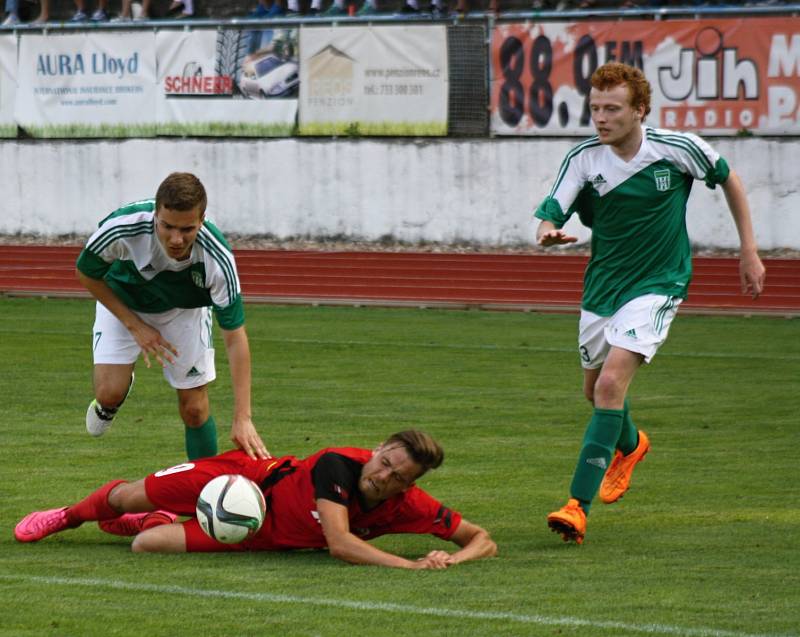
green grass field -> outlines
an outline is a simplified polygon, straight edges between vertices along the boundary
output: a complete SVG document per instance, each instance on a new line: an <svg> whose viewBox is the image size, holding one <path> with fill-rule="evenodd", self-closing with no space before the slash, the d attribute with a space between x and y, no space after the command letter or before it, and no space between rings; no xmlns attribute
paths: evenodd
<svg viewBox="0 0 800 637"><path fill-rule="evenodd" d="M565 545L545 527L545 514L563 504L590 409L581 395L581 374L575 349L577 316L563 315L363 308L248 306L248 327L254 359L254 418L272 453L305 455L327 445L371 446L395 430L417 425L436 435L448 451L445 466L422 479L422 486L494 534L500 556L433 573L349 566L319 552L191 555L133 555L126 539L102 534L92 523L27 546L13 541L12 527L27 511L72 503L112 477L136 478L183 460L183 435L174 395L157 370L138 365L136 388L106 437L92 440L84 430L84 413L91 396L90 334L94 305L87 301L0 298L0 393L3 402L0 561L0 636L183 635L410 635L540 635L579 636L679 635L721 637L798 634L800 623L800 524L797 451L800 440L800 324L797 320L679 316L661 353L635 380L630 395L633 419L652 436L653 450L635 474L632 490L617 505L594 505L584 546ZM232 401L227 360L218 344L218 379L210 393L225 450ZM392 536L375 541L380 547L412 558L445 544L429 536Z"/></svg>

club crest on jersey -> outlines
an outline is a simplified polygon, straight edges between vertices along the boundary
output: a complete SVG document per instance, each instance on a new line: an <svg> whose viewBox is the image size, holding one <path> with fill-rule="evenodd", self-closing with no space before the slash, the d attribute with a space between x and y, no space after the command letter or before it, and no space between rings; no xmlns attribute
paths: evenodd
<svg viewBox="0 0 800 637"><path fill-rule="evenodd" d="M191 275L193 282L196 286L201 288L204 287L204 282L202 273L197 271L192 271Z"/></svg>
<svg viewBox="0 0 800 637"><path fill-rule="evenodd" d="M670 171L666 169L654 171L654 176L656 187L658 191L668 191L670 187Z"/></svg>

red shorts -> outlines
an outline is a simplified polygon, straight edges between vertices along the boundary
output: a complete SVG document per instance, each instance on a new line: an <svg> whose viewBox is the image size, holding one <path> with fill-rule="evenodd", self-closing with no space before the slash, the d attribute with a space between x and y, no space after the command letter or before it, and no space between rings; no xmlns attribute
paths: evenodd
<svg viewBox="0 0 800 637"><path fill-rule="evenodd" d="M295 460L291 456L261 460L253 460L242 450L233 450L214 457L200 459L180 464L148 475L145 479L145 491L148 498L156 508L187 516L195 516L197 499L203 487L212 479L218 476L228 474L241 474L260 485L274 469L278 468L287 460ZM187 552L245 550L245 546L224 544L212 539L204 533L196 518L183 523L186 538Z"/></svg>

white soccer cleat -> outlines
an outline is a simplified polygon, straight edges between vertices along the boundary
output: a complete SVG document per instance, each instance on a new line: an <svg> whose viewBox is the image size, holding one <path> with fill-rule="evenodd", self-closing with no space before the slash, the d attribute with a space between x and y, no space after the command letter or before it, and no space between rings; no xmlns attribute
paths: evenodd
<svg viewBox="0 0 800 637"><path fill-rule="evenodd" d="M89 434L95 437L102 436L111 425L115 414L107 414L99 405L96 400L93 400L88 407L86 415L86 428Z"/></svg>
<svg viewBox="0 0 800 637"><path fill-rule="evenodd" d="M95 437L99 437L103 435L111 425L118 410L130 394L135 380L135 375L132 373L129 386L123 401L115 408L110 410L103 408L94 398L87 409L86 418L86 428L89 434Z"/></svg>

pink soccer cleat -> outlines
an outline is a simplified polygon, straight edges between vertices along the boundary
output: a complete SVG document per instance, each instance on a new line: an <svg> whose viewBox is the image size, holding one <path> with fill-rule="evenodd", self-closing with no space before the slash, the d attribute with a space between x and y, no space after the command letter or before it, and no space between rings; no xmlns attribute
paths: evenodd
<svg viewBox="0 0 800 637"><path fill-rule="evenodd" d="M14 532L15 539L20 542L33 542L38 541L50 535L66 529L71 528L67 519L66 512L67 506L63 508L32 512L23 518L16 526Z"/></svg>
<svg viewBox="0 0 800 637"><path fill-rule="evenodd" d="M166 511L159 510L159 511L136 513L127 513L115 518L97 522L100 529L107 533L122 536L134 536L147 529L164 524L171 524L177 519L177 515L171 513Z"/></svg>

